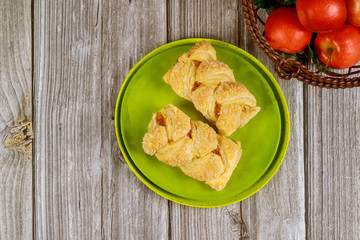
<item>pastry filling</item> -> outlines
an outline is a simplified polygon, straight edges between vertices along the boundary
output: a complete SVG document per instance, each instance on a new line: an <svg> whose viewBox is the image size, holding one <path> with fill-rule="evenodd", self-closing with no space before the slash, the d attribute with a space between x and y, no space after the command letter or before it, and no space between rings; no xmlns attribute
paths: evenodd
<svg viewBox="0 0 360 240"><path fill-rule="evenodd" d="M192 139L192 129L190 129L190 130L187 135L188 135L189 138Z"/></svg>
<svg viewBox="0 0 360 240"><path fill-rule="evenodd" d="M156 120L157 124L161 126L165 126L165 120L163 116L164 115L162 115L159 113L157 113L156 116Z"/></svg>
<svg viewBox="0 0 360 240"><path fill-rule="evenodd" d="M220 156L220 151L219 146L211 152L213 152L213 153L219 156Z"/></svg>
<svg viewBox="0 0 360 240"><path fill-rule="evenodd" d="M215 109L215 113L216 119L218 119L220 115L221 106L222 105L216 102Z"/></svg>
<svg viewBox="0 0 360 240"><path fill-rule="evenodd" d="M194 92L201 84L202 83L196 82L195 82L193 87L191 91Z"/></svg>

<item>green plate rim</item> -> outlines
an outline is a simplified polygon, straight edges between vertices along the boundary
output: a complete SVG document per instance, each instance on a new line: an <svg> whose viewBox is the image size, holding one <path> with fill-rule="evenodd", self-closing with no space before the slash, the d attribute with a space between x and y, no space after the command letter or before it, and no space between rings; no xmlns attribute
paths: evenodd
<svg viewBox="0 0 360 240"><path fill-rule="evenodd" d="M171 42L163 45L155 49L142 58L130 71L123 83L120 89L117 100L115 110L115 129L118 142L121 151L127 163L136 176L148 187L156 193L165 198L172 201L186 206L207 208L225 206L239 202L253 195L267 184L277 172L283 161L288 147L290 136L290 117L286 100L280 87L275 78L263 64L253 56L245 51L231 44L219 40L203 38L188 38ZM282 131L278 149L272 163L264 174L256 183L243 192L229 198L207 201L194 200L175 195L159 187L152 182L136 167L127 151L124 143L122 139L122 135L120 131L120 111L122 99L126 89L132 77L141 66L160 52L172 47L184 44L194 44L203 40L213 42L223 47L228 48L245 56L255 63L270 79L268 82L274 93L275 97L278 101L278 104L282 120Z"/></svg>

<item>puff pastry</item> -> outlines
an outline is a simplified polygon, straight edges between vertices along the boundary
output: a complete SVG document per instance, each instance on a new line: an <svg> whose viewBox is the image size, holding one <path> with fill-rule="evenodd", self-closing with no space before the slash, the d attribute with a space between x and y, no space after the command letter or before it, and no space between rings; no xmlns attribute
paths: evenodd
<svg viewBox="0 0 360 240"><path fill-rule="evenodd" d="M151 121L148 126L148 130L143 139L143 148L146 153L150 155L154 155L161 161L174 167L179 167L185 175L201 181L205 181L209 186L218 191L222 190L226 185L238 163L242 153L240 142L235 142L223 136L218 135L210 126L200 121L193 121L184 113L171 103L154 114Z"/></svg>
<svg viewBox="0 0 360 240"><path fill-rule="evenodd" d="M207 119L217 127L221 135L227 136L232 134L235 130L243 126L260 111L260 107L256 106L256 99L243 84L236 82L232 71L226 64L221 62L216 59L216 52L212 45L206 41L202 41L193 46L188 52L183 54L177 59L177 63L165 74L163 78L166 83L170 84L174 91L180 96L192 102L197 110L201 112Z"/></svg>

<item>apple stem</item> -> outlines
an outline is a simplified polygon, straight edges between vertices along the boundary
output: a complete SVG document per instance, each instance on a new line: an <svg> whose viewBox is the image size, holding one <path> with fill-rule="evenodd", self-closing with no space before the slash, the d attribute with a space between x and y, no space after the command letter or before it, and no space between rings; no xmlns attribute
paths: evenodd
<svg viewBox="0 0 360 240"><path fill-rule="evenodd" d="M324 71L327 71L328 64L331 58L331 56L334 50L332 47L330 50L330 52L326 62Z"/></svg>

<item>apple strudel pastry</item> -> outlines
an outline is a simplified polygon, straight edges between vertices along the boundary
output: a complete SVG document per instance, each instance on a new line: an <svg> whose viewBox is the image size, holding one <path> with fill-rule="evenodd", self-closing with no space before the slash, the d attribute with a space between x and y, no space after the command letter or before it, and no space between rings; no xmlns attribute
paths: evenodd
<svg viewBox="0 0 360 240"><path fill-rule="evenodd" d="M238 163L242 153L240 141L235 142L223 136L218 135L210 126L200 121L193 121L183 112L173 105L169 104L154 114L148 126L148 131L144 136L142 145L145 152L150 155L155 155L158 159L164 163L174 167L180 167L184 174L200 181L205 181L209 186L218 191L222 190L226 185Z"/></svg>
<svg viewBox="0 0 360 240"><path fill-rule="evenodd" d="M226 136L230 135L237 129L243 126L260 111L260 107L256 106L256 99L243 84L236 82L232 71L226 64L221 62L216 59L216 51L208 41L203 41L194 45L188 52L183 54L178 58L176 63L163 77L164 81L169 84L178 95L192 102L197 110L201 112L206 118L218 128L220 134Z"/></svg>

